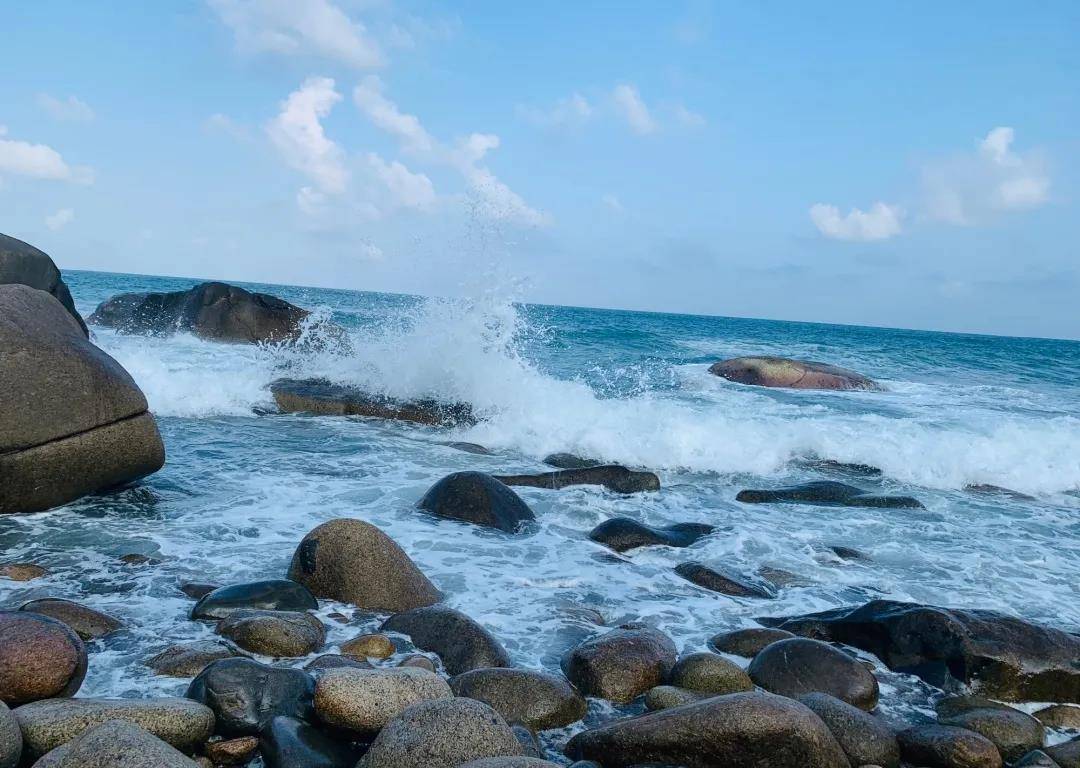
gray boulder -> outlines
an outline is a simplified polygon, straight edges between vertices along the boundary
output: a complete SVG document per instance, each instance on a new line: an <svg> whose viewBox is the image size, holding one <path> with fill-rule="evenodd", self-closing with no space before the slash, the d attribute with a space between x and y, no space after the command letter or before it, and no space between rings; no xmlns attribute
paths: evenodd
<svg viewBox="0 0 1080 768"><path fill-rule="evenodd" d="M145 397L125 370L112 358L89 342L70 314L49 294L18 284L0 285L0 386L5 405L0 425L0 513L33 512L64 504L89 493L130 482L157 471L164 464L164 448L153 417L148 413Z"/></svg>
<svg viewBox="0 0 1080 768"><path fill-rule="evenodd" d="M773 693L794 698L817 692L826 693L863 710L872 710L877 704L879 693L878 683L871 671L854 657L823 642L804 638L793 638L772 643L754 657L747 671L755 684Z"/></svg>
<svg viewBox="0 0 1080 768"><path fill-rule="evenodd" d="M567 678L585 695L607 699L617 703L628 703L648 690L666 682L676 661L676 648L668 636L654 628L637 625L626 625L603 635L584 642L567 652L561 659L561 667Z"/></svg>
<svg viewBox="0 0 1080 768"><path fill-rule="evenodd" d="M76 309L70 292L53 260L44 252L22 241L0 233L0 284L22 284L51 294L77 322L85 336L89 336L86 325Z"/></svg>
<svg viewBox="0 0 1080 768"><path fill-rule="evenodd" d="M923 504L911 496L888 496L869 493L857 487L834 481L814 481L799 485L774 489L750 489L739 491L735 500L744 503L792 503L825 506L867 507L874 508L905 508L922 509Z"/></svg>
<svg viewBox="0 0 1080 768"><path fill-rule="evenodd" d="M510 658L503 646L494 636L478 623L463 613L444 605L435 605L396 614L388 618L381 626L381 631L398 633L408 635L417 648L437 654L450 674L456 675L475 669L487 667L510 667Z"/></svg>
<svg viewBox="0 0 1080 768"><path fill-rule="evenodd" d="M873 765L883 768L898 768L900 761L899 745L894 732L884 721L835 697L822 693L813 693L801 696L798 700L809 708L823 720L854 766Z"/></svg>
<svg viewBox="0 0 1080 768"><path fill-rule="evenodd" d="M137 724L120 720L111 720L90 728L69 743L51 752L35 764L35 768L46 766L50 768L196 768L199 764Z"/></svg>
<svg viewBox="0 0 1080 768"><path fill-rule="evenodd" d="M4 703L0 700L0 768L14 768L18 766L22 750L22 741L21 732L15 717Z"/></svg>
<svg viewBox="0 0 1080 768"><path fill-rule="evenodd" d="M564 677L544 672L503 668L480 668L453 677L449 683L455 695L483 701L492 707L510 723L519 723L533 730L560 728L582 719L588 708L584 699Z"/></svg>
<svg viewBox="0 0 1080 768"><path fill-rule="evenodd" d="M755 386L806 389L843 390L878 390L882 388L876 382L856 372L821 362L796 360L778 357L765 356L761 357L741 357L718 362L709 368L709 372L733 382Z"/></svg>
<svg viewBox="0 0 1080 768"><path fill-rule="evenodd" d="M372 736L378 733L388 722L410 706L424 701L451 698L453 694L449 685L435 674L418 668L400 667L387 669L353 669L343 668L328 670L321 675L316 684L314 702L316 714L323 723L363 736Z"/></svg>
<svg viewBox="0 0 1080 768"><path fill-rule="evenodd" d="M440 518L462 521L493 528L509 533L517 532L523 525L534 520L535 516L526 503L511 489L494 477L481 472L468 471L454 473L439 480L428 490L416 506Z"/></svg>

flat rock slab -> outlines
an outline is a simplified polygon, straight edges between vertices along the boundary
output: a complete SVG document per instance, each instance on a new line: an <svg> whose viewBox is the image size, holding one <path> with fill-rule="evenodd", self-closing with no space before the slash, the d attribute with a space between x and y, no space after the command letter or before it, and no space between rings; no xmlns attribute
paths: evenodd
<svg viewBox="0 0 1080 768"><path fill-rule="evenodd" d="M683 548L690 546L716 530L714 526L698 523L680 523L662 527L649 526L632 519L624 517L615 517L598 524L589 534L589 538L619 553L646 546L664 546Z"/></svg>
<svg viewBox="0 0 1080 768"><path fill-rule="evenodd" d="M925 506L915 498L908 496L890 496L869 493L857 487L834 481L817 481L799 485L775 489L750 489L739 491L735 500L744 503L793 503L826 506L921 509Z"/></svg>
<svg viewBox="0 0 1080 768"><path fill-rule="evenodd" d="M756 386L801 389L840 390L881 390L881 386L871 379L853 371L825 363L767 356L759 357L741 357L718 362L709 368L709 372L733 382Z"/></svg>
<svg viewBox="0 0 1080 768"><path fill-rule="evenodd" d="M336 384L324 379L279 379L271 383L270 390L280 410L287 413L309 413L321 415L356 416L411 422L432 426L465 426L475 424L476 420L470 405L462 403L443 403L433 400L404 401L365 392L359 388Z"/></svg>
<svg viewBox="0 0 1080 768"><path fill-rule="evenodd" d="M521 486L555 490L578 485L598 485L615 492L627 494L645 491L657 491L661 488L658 476L651 472L635 471L620 465L601 465L574 469L564 469L546 473L522 475L494 476L508 486Z"/></svg>

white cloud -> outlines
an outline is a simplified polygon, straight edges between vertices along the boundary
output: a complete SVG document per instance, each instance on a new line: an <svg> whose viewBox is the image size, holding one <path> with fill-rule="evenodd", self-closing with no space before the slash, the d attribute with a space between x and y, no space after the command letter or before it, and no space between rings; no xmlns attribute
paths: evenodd
<svg viewBox="0 0 1080 768"><path fill-rule="evenodd" d="M48 228L53 231L57 231L61 229L71 222L74 218L74 210L70 208L65 208L59 210L45 218L45 223Z"/></svg>
<svg viewBox="0 0 1080 768"><path fill-rule="evenodd" d="M612 97L616 110L634 132L640 135L647 135L653 133L657 130L657 125L648 108L635 86L628 84L619 84L613 90Z"/></svg>
<svg viewBox="0 0 1080 768"><path fill-rule="evenodd" d="M373 75L365 77L361 83L355 87L353 94L354 101L358 107L376 127L396 137L407 151L419 153L430 152L436 143L423 127L416 116L403 113L399 110L396 104L385 97L382 92L383 86L379 78Z"/></svg>
<svg viewBox="0 0 1080 768"><path fill-rule="evenodd" d="M60 121L87 122L93 120L95 116L91 106L74 96L69 96L65 99L60 99L49 94L42 93L38 95L37 100L38 105L53 118Z"/></svg>
<svg viewBox="0 0 1080 768"><path fill-rule="evenodd" d="M824 236L834 239L852 241L867 241L884 240L899 234L904 213L903 209L898 206L877 202L866 212L854 207L847 215L842 215L836 206L818 203L812 206L809 211L811 219L817 228Z"/></svg>
<svg viewBox="0 0 1080 768"><path fill-rule="evenodd" d="M414 173L399 161L387 162L375 153L369 153L366 159L375 176L389 194L393 203L397 206L422 210L430 208L436 201L436 193L430 179L422 173Z"/></svg>
<svg viewBox="0 0 1080 768"><path fill-rule="evenodd" d="M704 116L690 110L682 104L676 104L673 110L676 121L685 126L695 128L704 126L706 123Z"/></svg>
<svg viewBox="0 0 1080 768"><path fill-rule="evenodd" d="M5 138L7 134L7 127L0 124L0 175L7 174L47 180L59 180L82 184L91 184L93 180L93 169L83 166L70 166L56 150L46 145Z"/></svg>
<svg viewBox="0 0 1080 768"><path fill-rule="evenodd" d="M552 106L546 109L533 106L518 106L518 113L524 118L530 122L541 127L559 130L565 130L579 127L589 121L594 115L593 107L585 97L579 93L575 92L570 96L559 100Z"/></svg>
<svg viewBox="0 0 1080 768"><path fill-rule="evenodd" d="M265 126L270 140L287 163L312 181L318 192L325 194L340 194L346 190L348 179L348 173L344 163L344 154L339 146L327 137L321 122L342 97L336 92L332 78L313 77L308 79L281 104L281 112Z"/></svg>
<svg viewBox="0 0 1080 768"><path fill-rule="evenodd" d="M1001 213L1035 208L1048 202L1051 182L1041 155L1036 152L1018 153L1013 150L1015 131L1010 127L996 127L977 143L975 153L951 157L924 167L923 176L926 210L932 218L959 225L975 225Z"/></svg>

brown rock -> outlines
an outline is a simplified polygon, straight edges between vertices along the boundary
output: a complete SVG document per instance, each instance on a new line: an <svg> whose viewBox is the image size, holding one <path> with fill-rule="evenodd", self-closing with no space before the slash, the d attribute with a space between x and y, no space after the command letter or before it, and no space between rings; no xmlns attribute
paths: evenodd
<svg viewBox="0 0 1080 768"><path fill-rule="evenodd" d="M236 610L219 623L215 632L233 641L239 647L250 652L275 657L297 657L307 655L319 649L325 641L326 629L318 618L308 613L289 611L244 610Z"/></svg>
<svg viewBox="0 0 1080 768"><path fill-rule="evenodd" d="M675 644L665 634L653 628L636 625L626 625L581 644L564 655L561 664L564 674L583 694L608 699L617 703L627 703L655 686L665 683L676 660Z"/></svg>
<svg viewBox="0 0 1080 768"><path fill-rule="evenodd" d="M1000 753L991 741L972 731L957 727L940 725L923 725L901 731L898 735L902 759L908 763L929 768L1000 768L1002 761Z"/></svg>
<svg viewBox="0 0 1080 768"><path fill-rule="evenodd" d="M207 743L205 750L206 756L217 766L233 766L244 765L253 759L259 747L259 741L257 737L251 736L245 736L231 739Z"/></svg>
<svg viewBox="0 0 1080 768"><path fill-rule="evenodd" d="M671 685L692 691L717 695L753 690L754 686L748 674L736 664L713 653L704 652L686 655L677 661L669 677Z"/></svg>
<svg viewBox="0 0 1080 768"><path fill-rule="evenodd" d="M392 641L385 635L378 633L362 634L344 643L340 646L342 654L355 657L382 659L388 658L396 652Z"/></svg>
<svg viewBox="0 0 1080 768"><path fill-rule="evenodd" d="M49 572L44 568L35 564L23 563L11 563L0 565L0 577L9 579L13 581L22 582L28 581L48 575Z"/></svg>
<svg viewBox="0 0 1080 768"><path fill-rule="evenodd" d="M562 727L582 719L587 711L586 701L563 676L528 670L501 668L481 668L467 672L452 678L449 683L456 696L472 698L487 703L510 723L519 723L533 730L541 730Z"/></svg>
<svg viewBox="0 0 1080 768"><path fill-rule="evenodd" d="M121 628L122 624L119 620L109 615L68 600L47 598L28 602L22 605L19 610L51 617L65 624L75 631L84 641L102 638Z"/></svg>
<svg viewBox="0 0 1080 768"><path fill-rule="evenodd" d="M772 643L755 656L747 670L754 683L773 693L796 698L811 693L819 692L826 693L866 711L872 710L878 703L879 686L873 674L855 658L823 642L804 638L793 638Z"/></svg>
<svg viewBox="0 0 1080 768"><path fill-rule="evenodd" d="M1034 712L1034 716L1045 725L1050 727L1080 730L1080 706L1052 705Z"/></svg>
<svg viewBox="0 0 1080 768"><path fill-rule="evenodd" d="M409 707L420 702L452 698L451 689L443 679L432 673L419 668L398 668L385 669L341 669L327 670L316 683L314 703L316 713L321 721L329 725L367 736L375 735L392 719Z"/></svg>
<svg viewBox="0 0 1080 768"><path fill-rule="evenodd" d="M708 369L710 373L737 383L759 386L804 389L849 390L876 390L881 388L876 382L855 372L825 363L766 356L736 358L716 363Z"/></svg>
<svg viewBox="0 0 1080 768"><path fill-rule="evenodd" d="M88 667L86 650L78 635L63 623L47 617L25 612L0 612L0 700L12 707L41 699L73 696L81 685Z"/></svg>
<svg viewBox="0 0 1080 768"><path fill-rule="evenodd" d="M195 677L210 664L220 659L230 658L239 655L232 647L224 642L210 640L179 644L169 647L146 661L146 665L160 675L182 678Z"/></svg>

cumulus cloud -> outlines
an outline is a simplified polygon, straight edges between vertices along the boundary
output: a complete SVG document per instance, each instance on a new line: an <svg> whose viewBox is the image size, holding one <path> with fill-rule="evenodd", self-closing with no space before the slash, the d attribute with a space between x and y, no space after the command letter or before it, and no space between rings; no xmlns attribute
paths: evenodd
<svg viewBox="0 0 1080 768"><path fill-rule="evenodd" d="M341 8L328 0L207 0L209 5L233 32L238 48L245 53L314 56L327 59L359 69L377 67L383 63L383 55L377 43L371 38L363 24L350 18Z"/></svg>
<svg viewBox="0 0 1080 768"><path fill-rule="evenodd" d="M869 241L884 240L899 234L904 213L903 208L877 201L867 212L854 207L845 215L834 205L816 204L811 207L809 212L811 220L820 232L827 238L850 241Z"/></svg>
<svg viewBox="0 0 1080 768"><path fill-rule="evenodd" d="M76 122L88 122L94 119L95 115L91 107L83 101L74 96L69 96L65 99L61 99L48 94L43 93L38 95L37 100L39 107L56 120Z"/></svg>
<svg viewBox="0 0 1080 768"><path fill-rule="evenodd" d="M79 184L89 184L93 182L93 171L87 166L70 166L58 151L47 145L8 139L6 126L0 125L0 176L11 175L40 179L66 181Z"/></svg>
<svg viewBox="0 0 1080 768"><path fill-rule="evenodd" d="M70 208L65 208L59 210L45 218L45 223L48 228L53 231L57 231L63 228L71 222L74 218L74 210Z"/></svg>
<svg viewBox="0 0 1080 768"><path fill-rule="evenodd" d="M310 179L319 193L326 194L339 194L345 191L348 179L343 150L326 136L321 121L343 97L336 91L333 78L313 77L308 79L282 102L280 113L267 124L266 131L272 143L286 163Z"/></svg>
<svg viewBox="0 0 1080 768"><path fill-rule="evenodd" d="M923 179L926 211L931 218L959 225L974 225L1002 213L1035 208L1048 202L1051 182L1042 157L1038 152L1021 153L1014 151L1015 132L1012 127L995 127L977 143L973 153L948 158L923 167Z"/></svg>
<svg viewBox="0 0 1080 768"><path fill-rule="evenodd" d="M617 112L620 116L634 132L640 135L646 135L654 133L657 129L657 125L649 109L641 97L636 87L630 84L618 84L612 92L612 100Z"/></svg>
<svg viewBox="0 0 1080 768"><path fill-rule="evenodd" d="M564 130L577 128L591 120L594 115L594 110L588 99L576 92L568 97L559 100L552 106L545 108L530 106L518 106L518 112L523 118L537 126L557 130Z"/></svg>

